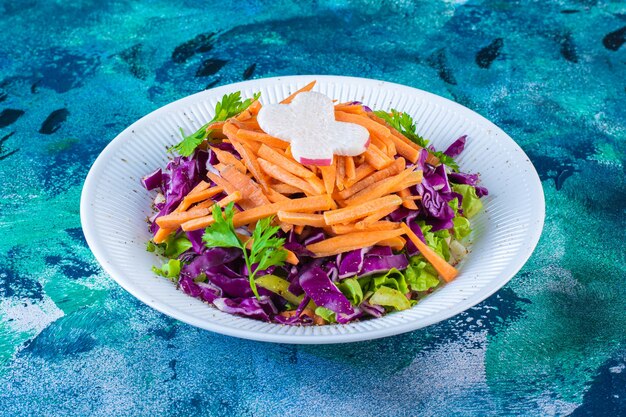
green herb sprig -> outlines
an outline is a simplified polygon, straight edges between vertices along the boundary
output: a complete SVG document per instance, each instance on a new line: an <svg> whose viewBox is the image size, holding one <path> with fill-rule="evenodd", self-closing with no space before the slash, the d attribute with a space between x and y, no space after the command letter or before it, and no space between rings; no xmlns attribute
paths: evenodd
<svg viewBox="0 0 626 417"><path fill-rule="evenodd" d="M265 270L272 266L283 266L288 253L284 248L285 239L276 237L279 226L271 226L273 218L269 217L258 221L252 235L253 242L249 251L236 233L233 225L234 203L230 203L225 207L223 212L216 204L213 209L213 215L214 223L206 228L202 239L207 247L232 247L242 250L249 277L250 287L258 300L259 296L254 278L257 272Z"/></svg>
<svg viewBox="0 0 626 417"><path fill-rule="evenodd" d="M190 156L199 145L206 139L210 138L212 130L208 129L209 125L215 122L224 121L239 114L245 110L255 101L259 99L260 93L253 94L254 97L241 101L241 93L238 91L233 93L224 95L221 101L216 104L215 115L212 120L204 125L194 133L186 136L182 128L180 129L183 140L168 150L175 151L182 156Z"/></svg>
<svg viewBox="0 0 626 417"><path fill-rule="evenodd" d="M390 113L381 110L373 112L379 117L385 120L390 125L401 133L406 137L423 148L428 148L429 141L416 133L416 126L412 117L405 113L392 109ZM433 155L437 157L441 163L458 172L459 168L455 160L441 151L430 151Z"/></svg>

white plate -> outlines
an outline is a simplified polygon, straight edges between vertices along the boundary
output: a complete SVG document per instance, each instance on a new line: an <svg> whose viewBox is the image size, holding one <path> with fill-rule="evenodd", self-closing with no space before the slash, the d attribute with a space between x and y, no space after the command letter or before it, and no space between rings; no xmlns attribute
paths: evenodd
<svg viewBox="0 0 626 417"><path fill-rule="evenodd" d="M531 255L541 234L545 215L543 190L535 169L522 149L502 130L478 114L456 103L424 91L392 83L360 78L315 75L280 77L248 81L204 91L169 104L147 115L120 133L100 154L87 176L81 198L81 222L88 244L101 265L122 287L149 306L186 323L227 335L269 342L318 344L361 341L393 335L421 328L451 317L481 302L508 282L520 269ZM140 186L140 177L167 163L166 147L179 141L179 126L187 132L194 131L211 118L215 104L226 93L241 91L244 97L251 97L254 92L261 91L262 102L276 102L312 80L317 80L315 90L341 101L359 100L376 109L399 108L415 118L419 134L430 140L437 149L444 149L463 133L469 135L466 149L458 159L462 172L480 172L483 186L489 189L489 196L482 199L486 210L472 219L474 229L472 251L459 267L460 273L457 279L434 292L409 310L393 313L380 318L344 325L297 327L272 324L227 314L185 294L167 280L153 275L149 269L160 261L145 249L149 235L145 219L150 213L151 195Z"/></svg>

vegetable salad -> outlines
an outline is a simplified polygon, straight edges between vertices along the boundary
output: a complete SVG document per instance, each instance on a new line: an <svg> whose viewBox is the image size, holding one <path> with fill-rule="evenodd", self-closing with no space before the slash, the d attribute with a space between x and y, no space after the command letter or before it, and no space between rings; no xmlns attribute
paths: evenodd
<svg viewBox="0 0 626 417"><path fill-rule="evenodd" d="M148 220L152 237L146 248L164 257L163 263L152 271L173 281L184 292L228 313L265 321L293 325L344 324L410 308L430 292L458 276L455 266L468 252L467 244L471 231L471 218L482 210L481 198L489 192L479 184L479 175L461 172L454 159L463 151L468 137L459 137L443 152L434 150L418 133L411 116L398 111L374 111L360 102L331 104L330 120L317 134L330 138L340 137L333 129L364 132L368 140L342 153L340 143L328 145L335 151L321 160L314 145L300 142L296 158L291 151L296 144L278 129L275 137L263 130L264 110L257 95L243 101L238 92L224 96L216 106L215 117L196 132L186 136L169 150L175 155L164 169L158 169L141 180L146 189L155 192L154 203L155 214ZM286 111L310 94L314 81L281 102ZM316 137L310 132L298 132L299 138ZM318 96L307 102L321 101ZM307 149L317 152L307 156Z"/></svg>

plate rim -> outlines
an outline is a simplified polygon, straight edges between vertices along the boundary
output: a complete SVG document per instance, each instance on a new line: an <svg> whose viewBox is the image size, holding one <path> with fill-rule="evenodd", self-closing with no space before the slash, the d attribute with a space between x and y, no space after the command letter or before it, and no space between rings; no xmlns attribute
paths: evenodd
<svg viewBox="0 0 626 417"><path fill-rule="evenodd" d="M156 310L173 318L199 328L234 337L265 342L297 344L324 344L356 342L397 335L429 326L451 318L485 300L506 285L521 269L533 254L542 234L545 221L545 195L538 173L527 155L515 140L494 123L475 111L449 99L424 90L401 84L369 78L331 75L290 75L255 79L225 85L191 94L160 107L141 117L123 130L103 148L90 168L83 185L80 202L80 216L82 230L88 245L93 254L106 273L135 298ZM529 242L520 251L510 264L512 272L506 278L495 281L496 285L484 291L480 291L457 303L449 310L428 316L416 322L410 321L392 326L365 332L343 333L328 335L314 335L266 333L226 326L216 322L205 320L152 298L147 292L121 277L114 264L108 261L102 244L96 235L94 228L90 227L94 220L89 207L95 196L97 190L95 185L98 174L106 165L109 155L113 153L125 143L124 138L147 119L166 113L185 102L191 103L200 100L205 96L237 91L252 87L256 84L277 84L281 82L303 83L313 80L340 83L348 80L353 82L376 83L382 88L389 87L408 91L445 104L454 110L465 113L469 112L478 121L488 126L501 135L501 139L510 142L527 162L528 171L525 179L539 191L531 220L536 221L535 232L529 238Z"/></svg>

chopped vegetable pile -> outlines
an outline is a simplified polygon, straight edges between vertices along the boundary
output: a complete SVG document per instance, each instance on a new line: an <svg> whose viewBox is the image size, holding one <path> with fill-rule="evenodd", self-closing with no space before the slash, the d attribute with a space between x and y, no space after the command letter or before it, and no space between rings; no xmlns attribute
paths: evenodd
<svg viewBox="0 0 626 417"><path fill-rule="evenodd" d="M163 170L159 169L142 179L145 189L158 191L154 200L155 215L149 219L153 237L146 248L167 260L152 271L175 282L185 293L203 300L225 312L270 322L292 325L343 324L409 308L442 283L449 282L459 274L455 266L468 252L466 247L471 230L470 218L482 210L481 199L488 191L479 185L479 175L460 172L454 159L463 151L467 137L459 137L444 152L437 152L420 136L410 115L396 111L374 111L359 102L335 103L318 93L306 93L314 87L314 81L276 105L267 105L264 117L258 95L243 101L239 92L224 96L217 105L214 119L170 149L178 153ZM307 109L302 104L311 103L307 119L279 115ZM316 113L329 112L326 119Z"/></svg>

